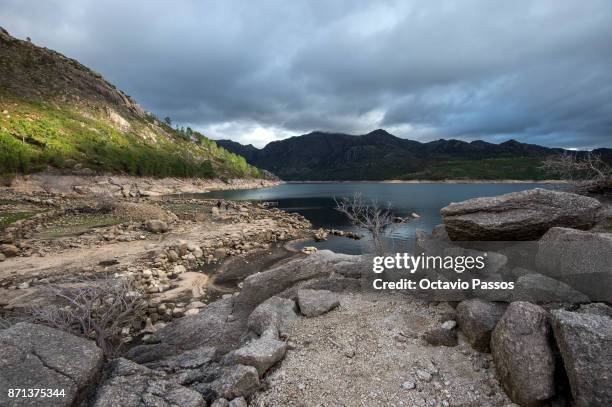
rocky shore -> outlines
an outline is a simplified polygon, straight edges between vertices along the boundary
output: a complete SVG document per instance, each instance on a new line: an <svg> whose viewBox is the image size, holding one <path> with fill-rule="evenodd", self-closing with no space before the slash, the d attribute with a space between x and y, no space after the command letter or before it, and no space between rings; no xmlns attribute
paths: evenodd
<svg viewBox="0 0 612 407"><path fill-rule="evenodd" d="M265 256L276 242L313 236L321 238L332 231L312 231L306 219L258 204L176 198L153 200L149 197L128 197L106 209L105 213L131 220L75 235L59 233L51 215L25 220L2 238L9 257L0 264L4 313L15 313L36 299L36 287L50 282L68 283L81 273L131 275L147 299L146 309L134 325L126 328L123 340L130 345L122 357L106 360L93 342L53 328L15 321L0 331L0 350L11 357L0 359L0 387L63 387L68 395L57 405L130 406L287 406L291 405L400 406L611 406L612 310L609 297L612 236L605 228L610 216L597 200L572 194L537 190L452 204L442 210L444 222L431 233L417 232L416 250L428 255L488 253L488 267L478 278L491 281L512 280L518 287L510 293L476 290L458 292L377 292L371 289L372 260L368 255L348 256L324 250L308 255L298 254L244 274L235 286L215 285L220 276L205 270L231 258L247 269L254 258ZM34 203L16 199L3 205L44 207L74 216L88 206L81 203L70 208L43 195ZM424 271L429 279L453 279L436 269ZM0 395L0 404L8 403L6 392Z"/></svg>
<svg viewBox="0 0 612 407"><path fill-rule="evenodd" d="M127 197L146 197L167 195L183 193L201 193L213 190L240 189L258 188L278 185L281 181L266 179L231 179L227 180L213 179L183 178L155 178L124 176L93 175L86 172L81 174L68 175L52 172L27 175L19 175L7 181L7 187L13 191L26 194L38 194L43 193L55 195L65 195L72 196L76 195L85 196L94 194Z"/></svg>

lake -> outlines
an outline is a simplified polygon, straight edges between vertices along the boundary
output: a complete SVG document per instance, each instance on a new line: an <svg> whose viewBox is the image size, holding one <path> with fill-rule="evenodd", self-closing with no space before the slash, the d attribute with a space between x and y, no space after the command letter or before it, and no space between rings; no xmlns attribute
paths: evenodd
<svg viewBox="0 0 612 407"><path fill-rule="evenodd" d="M340 182L338 183L288 183L269 188L257 189L216 191L197 195L208 198L218 198L236 200L248 200L276 202L279 208L286 211L299 213L311 221L315 228L332 228L349 231L363 232L352 227L344 216L335 210L335 198L349 197L358 192L367 200L374 199L385 204L390 201L395 216L407 217L416 212L421 217L393 228L387 235L387 244L392 251L406 251L414 242L415 232L417 228L429 231L435 226L441 223L440 209L452 202L457 202L476 197L492 196L539 187L544 188L558 188L552 184L522 183L489 183L459 184L437 183L388 183L366 182ZM356 241L348 238L331 236L327 241L315 243L309 242L304 245L313 245L321 249L330 249L337 252L355 254L370 251L368 238Z"/></svg>

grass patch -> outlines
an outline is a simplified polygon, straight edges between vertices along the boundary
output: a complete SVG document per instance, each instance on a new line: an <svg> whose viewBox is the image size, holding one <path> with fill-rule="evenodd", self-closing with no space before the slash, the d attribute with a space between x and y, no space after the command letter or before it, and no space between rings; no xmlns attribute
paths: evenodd
<svg viewBox="0 0 612 407"><path fill-rule="evenodd" d="M4 212L0 213L0 230L2 230L11 224L19 220L27 219L42 211L25 211L23 212Z"/></svg>
<svg viewBox="0 0 612 407"><path fill-rule="evenodd" d="M67 215L50 222L46 229L34 235L35 239L52 239L71 236L77 236L97 228L112 226L125 222L126 219L109 214L79 214L75 215Z"/></svg>

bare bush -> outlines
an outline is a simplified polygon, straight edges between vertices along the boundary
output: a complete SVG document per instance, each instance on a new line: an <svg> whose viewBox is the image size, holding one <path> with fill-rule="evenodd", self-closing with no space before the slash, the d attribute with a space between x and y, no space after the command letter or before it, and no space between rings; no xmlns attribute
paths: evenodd
<svg viewBox="0 0 612 407"><path fill-rule="evenodd" d="M541 167L542 169L553 176L557 176L572 183L576 192L583 193L603 193L612 190L612 168L609 164L602 160L600 156L589 152L585 156L580 156L576 153L565 152L559 155L547 158L543 163Z"/></svg>
<svg viewBox="0 0 612 407"><path fill-rule="evenodd" d="M351 224L359 228L364 229L370 234L373 244L375 253L379 255L384 254L384 245L383 238L385 233L395 225L390 203L382 204L376 200L372 199L367 201L362 198L361 194L357 193L349 198L343 198L339 201L335 199L336 206L335 209L346 216Z"/></svg>
<svg viewBox="0 0 612 407"><path fill-rule="evenodd" d="M125 278L83 281L69 287L63 287L55 285L47 285L42 289L55 298L57 304L38 307L31 309L31 314L34 321L83 337L95 339L96 343L107 357L115 357L121 354L122 349L121 332L122 328L131 325L144 309L145 303L141 295L134 287L132 280Z"/></svg>

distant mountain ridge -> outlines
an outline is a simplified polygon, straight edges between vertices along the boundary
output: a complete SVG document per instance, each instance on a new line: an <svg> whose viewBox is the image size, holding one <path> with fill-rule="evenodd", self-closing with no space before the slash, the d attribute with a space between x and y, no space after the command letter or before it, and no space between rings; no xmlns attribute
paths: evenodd
<svg viewBox="0 0 612 407"><path fill-rule="evenodd" d="M13 37L0 26L0 175L43 171L50 167L61 170L155 176L247 178L261 176L258 169L250 165L241 157L219 147L210 139L190 129L176 129L147 112L130 97L95 72L76 61L59 53Z"/></svg>
<svg viewBox="0 0 612 407"><path fill-rule="evenodd" d="M551 148L509 140L498 145L480 140L470 142L443 139L425 143L397 137L380 128L366 134L357 136L340 133L312 132L307 134L269 143L262 149L228 140L216 140L217 144L244 157L251 164L269 171L286 180L374 180L399 179L543 179L548 176L539 169L542 159L551 155L562 153L563 149ZM601 154L606 160L612 161L612 149L596 149L595 153Z"/></svg>

